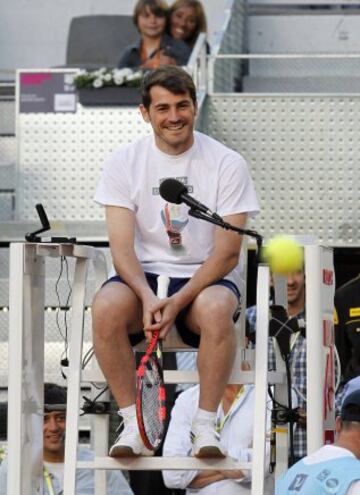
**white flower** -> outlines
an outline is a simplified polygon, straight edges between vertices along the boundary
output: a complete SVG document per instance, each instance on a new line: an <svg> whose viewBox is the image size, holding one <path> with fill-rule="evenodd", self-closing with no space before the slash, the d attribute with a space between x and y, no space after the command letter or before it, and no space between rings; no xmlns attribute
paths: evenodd
<svg viewBox="0 0 360 495"><path fill-rule="evenodd" d="M94 88L99 88L103 86L103 82L102 79L98 78L96 78L93 82L93 84L92 82Z"/></svg>
<svg viewBox="0 0 360 495"><path fill-rule="evenodd" d="M134 72L132 70L125 67L124 69L114 69L113 72L112 70L114 79L122 78L126 79L125 78Z"/></svg>
<svg viewBox="0 0 360 495"><path fill-rule="evenodd" d="M137 86L142 77L142 71L134 71L128 68L118 69L111 69L102 68L97 70L89 72L82 70L75 76L74 82L76 87L80 89L83 88L100 88L104 86L119 86L126 85L128 81L130 86Z"/></svg>
<svg viewBox="0 0 360 495"><path fill-rule="evenodd" d="M97 70L90 73L92 75L97 78L101 77L105 74L107 69L103 67L104 68L101 68Z"/></svg>
<svg viewBox="0 0 360 495"><path fill-rule="evenodd" d="M113 75L114 79L116 76L117 78L121 77L125 78L134 73L133 72L130 68L123 68L121 69L114 69L113 71Z"/></svg>
<svg viewBox="0 0 360 495"><path fill-rule="evenodd" d="M128 81L133 81L138 79L142 76L139 77L139 72L135 72L137 73L133 73L127 76L126 79Z"/></svg>
<svg viewBox="0 0 360 495"><path fill-rule="evenodd" d="M123 77L114 77L114 81L115 85L120 86L124 84L125 80Z"/></svg>

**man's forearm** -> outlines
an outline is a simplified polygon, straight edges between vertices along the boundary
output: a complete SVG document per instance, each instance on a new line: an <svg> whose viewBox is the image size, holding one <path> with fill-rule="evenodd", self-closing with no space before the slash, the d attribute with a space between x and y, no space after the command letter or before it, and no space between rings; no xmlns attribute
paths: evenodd
<svg viewBox="0 0 360 495"><path fill-rule="evenodd" d="M135 293L142 301L144 297L151 290L148 284L142 267L134 251L129 251L125 253L119 253L113 254L113 260L115 269L118 274Z"/></svg>
<svg viewBox="0 0 360 495"><path fill-rule="evenodd" d="M222 471L217 471L213 470L215 471L204 471L199 473L192 481L189 485L189 488L199 489L204 487L215 482L220 481L225 479L225 476L220 472Z"/></svg>
<svg viewBox="0 0 360 495"><path fill-rule="evenodd" d="M234 254L225 258L223 256L211 255L197 270L189 281L176 295L178 302L181 307L185 307L192 302L199 293L214 282L224 277L236 267L238 263L238 255Z"/></svg>
<svg viewBox="0 0 360 495"><path fill-rule="evenodd" d="M202 290L210 285L214 282L221 279L233 270L238 265L241 248L241 238L238 233L225 231L217 226L214 233L214 245L213 252L194 274L190 280L179 292L176 296L178 305L183 308L190 304ZM234 226L242 228L246 226L247 213L224 216L225 221Z"/></svg>
<svg viewBox="0 0 360 495"><path fill-rule="evenodd" d="M149 293L150 289L147 283L143 269L136 255L134 247L135 227L135 215L133 211L126 208L106 206L106 220L110 247L114 266L116 271L119 275L129 286L141 300ZM121 225L121 233L119 233L119 225Z"/></svg>

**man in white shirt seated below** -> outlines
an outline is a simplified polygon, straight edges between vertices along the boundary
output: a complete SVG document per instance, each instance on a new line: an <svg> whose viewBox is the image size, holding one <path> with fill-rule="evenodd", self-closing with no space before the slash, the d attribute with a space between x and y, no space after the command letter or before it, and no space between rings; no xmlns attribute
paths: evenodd
<svg viewBox="0 0 360 495"><path fill-rule="evenodd" d="M309 495L313 494L322 495L328 494L345 495L360 495L360 388L346 396L343 402L340 415L336 419L336 427L337 439L334 445L325 445L315 452L309 455L291 467L276 483L276 495Z"/></svg>
<svg viewBox="0 0 360 495"><path fill-rule="evenodd" d="M65 450L66 416L66 408L67 398L66 389L55 384L47 383L44 386L44 411L43 434L43 459L44 463L43 474L43 495L63 495L64 456ZM107 495L134 495L121 471L107 471ZM94 486L94 470L90 469L78 469L76 473L76 495L95 495ZM7 459L5 459L0 467L0 495L7 495ZM78 460L92 460L95 454L87 448L78 448ZM37 495L40 493L41 479L39 479L33 493Z"/></svg>
<svg viewBox="0 0 360 495"><path fill-rule="evenodd" d="M228 384L226 388L217 412L215 427L220 443L227 451L229 456L242 462L252 462L252 447L254 424L254 415L255 393L254 385L237 385ZM215 469L202 471L192 470L171 470L163 471L164 482L167 487L177 489L186 489L186 495L194 493L198 495L251 495L251 471L241 470L223 470ZM179 395L172 410L170 423L163 449L163 456L173 457L178 456L191 456L193 447L190 436L192 421L197 409L199 400L199 386L192 386ZM267 440L266 447L267 454L265 488L264 495L273 495L274 491L273 477L267 475L268 471L270 446ZM267 422L267 429L270 433L270 407ZM244 363L243 370L249 370L248 365Z"/></svg>

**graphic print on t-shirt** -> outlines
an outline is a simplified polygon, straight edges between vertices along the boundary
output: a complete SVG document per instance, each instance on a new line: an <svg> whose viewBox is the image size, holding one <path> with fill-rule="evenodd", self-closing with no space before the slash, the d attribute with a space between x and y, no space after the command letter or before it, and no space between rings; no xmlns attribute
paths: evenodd
<svg viewBox="0 0 360 495"><path fill-rule="evenodd" d="M296 475L296 476L289 487L288 486L289 490L293 490L295 492L300 492L306 481L309 475L300 473Z"/></svg>
<svg viewBox="0 0 360 495"><path fill-rule="evenodd" d="M183 243L182 237L181 233L189 221L187 212L183 205L174 204L170 203L166 203L164 207L161 211L161 218L165 227L169 240L169 244L172 249L181 250L182 252L186 249Z"/></svg>

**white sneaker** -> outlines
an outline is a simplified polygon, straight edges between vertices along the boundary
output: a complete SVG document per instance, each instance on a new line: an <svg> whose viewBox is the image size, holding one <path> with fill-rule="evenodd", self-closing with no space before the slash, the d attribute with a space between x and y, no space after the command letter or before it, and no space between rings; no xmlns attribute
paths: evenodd
<svg viewBox="0 0 360 495"><path fill-rule="evenodd" d="M109 456L114 457L135 457L143 455L144 456L150 456L154 455L154 452L146 448L141 438L138 427L137 423L136 418L132 418L129 420L124 419L124 429L118 437L113 445L110 449Z"/></svg>
<svg viewBox="0 0 360 495"><path fill-rule="evenodd" d="M194 423L192 428L191 437L193 445L193 455L198 458L222 458L226 457L226 452L223 446L221 445L219 440L215 431L209 423L202 424Z"/></svg>

